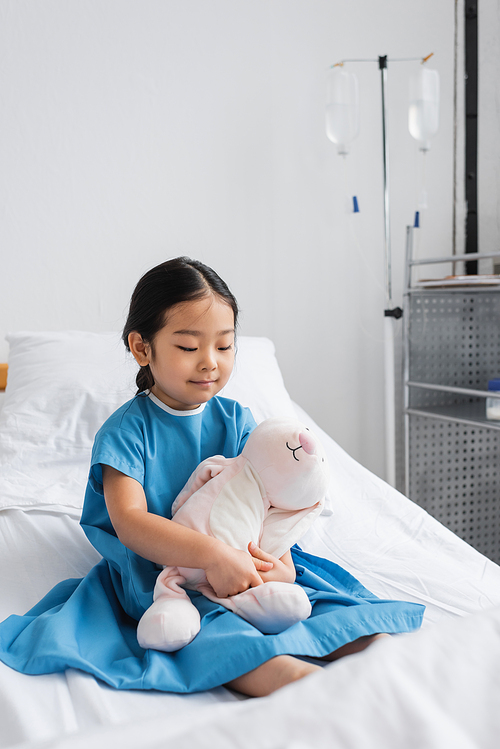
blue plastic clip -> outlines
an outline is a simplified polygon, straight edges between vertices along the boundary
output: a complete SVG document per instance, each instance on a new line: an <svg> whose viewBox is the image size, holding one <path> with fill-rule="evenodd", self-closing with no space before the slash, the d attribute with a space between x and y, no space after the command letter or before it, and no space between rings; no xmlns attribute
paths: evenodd
<svg viewBox="0 0 500 749"><path fill-rule="evenodd" d="M415 214L414 228L419 228L419 211L416 211Z"/></svg>
<svg viewBox="0 0 500 749"><path fill-rule="evenodd" d="M355 213L359 212L358 200L356 196L353 196L353 212Z"/></svg>

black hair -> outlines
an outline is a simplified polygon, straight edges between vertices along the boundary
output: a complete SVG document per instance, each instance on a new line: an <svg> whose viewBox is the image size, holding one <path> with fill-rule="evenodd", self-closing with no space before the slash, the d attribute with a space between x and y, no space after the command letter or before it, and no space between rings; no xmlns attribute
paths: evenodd
<svg viewBox="0 0 500 749"><path fill-rule="evenodd" d="M144 274L137 284L131 298L128 316L122 334L122 338L126 347L130 351L128 339L130 332L137 331L142 337L143 341L153 347L155 335L165 326L168 310L178 304L199 299L210 294L218 296L233 309L235 329L237 324L238 306L234 296L226 284L214 270L200 262L186 257L177 257L153 268ZM138 393L153 387L154 381L150 367L146 365L141 367L136 378Z"/></svg>

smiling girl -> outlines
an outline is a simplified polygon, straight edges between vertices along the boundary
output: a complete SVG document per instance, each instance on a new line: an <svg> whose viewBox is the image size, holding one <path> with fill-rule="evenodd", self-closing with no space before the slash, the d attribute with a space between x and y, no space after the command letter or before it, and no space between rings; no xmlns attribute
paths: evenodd
<svg viewBox="0 0 500 749"><path fill-rule="evenodd" d="M238 306L228 287L211 268L187 258L175 258L152 269L141 278L133 294L122 338L139 365L136 396L116 411L99 430L95 439L80 525L103 558L83 579L61 582L25 617L12 616L0 626L0 659L24 673L47 673L73 667L86 671L118 688L190 692L226 685L252 697L264 695L318 670L319 666L296 655L331 660L363 649L382 633L408 632L420 627L424 607L412 603L379 600L346 571L331 562L306 554L296 547L277 560L253 545L250 553L231 548L223 542L170 521L172 503L200 462L216 454L231 458L239 455L256 423L247 407L219 395L233 369ZM203 569L218 598L232 595L271 580L295 581L304 588L313 606L311 617L276 635L265 635L241 618L198 593L187 591L200 614L201 630L192 642L173 654L141 649L136 639L137 622L152 603L154 586L160 568L167 565Z"/></svg>

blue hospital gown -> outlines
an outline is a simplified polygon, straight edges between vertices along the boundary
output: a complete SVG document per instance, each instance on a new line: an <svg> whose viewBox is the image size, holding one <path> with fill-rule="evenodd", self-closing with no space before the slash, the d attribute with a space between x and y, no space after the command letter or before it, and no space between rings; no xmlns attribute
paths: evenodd
<svg viewBox="0 0 500 749"><path fill-rule="evenodd" d="M230 400L218 396L194 411L175 412L153 397L140 394L116 411L96 434L81 521L85 533L103 558L84 578L62 581L24 616L13 615L0 625L0 660L22 673L33 674L60 672L72 667L91 674L119 689L152 689L180 693L206 690L225 683L279 654L322 656L362 636L380 632L397 633L414 631L421 625L424 607L418 604L378 599L340 566L305 553L297 546L292 549L298 583L304 587L312 604L312 616L277 635L265 635L233 613L194 592L188 591L201 616L201 630L192 643L173 653L141 649L136 640L137 621L152 602L153 589L159 567L129 550L119 541L109 520L102 489L102 464L109 465L143 484L150 512L170 517L171 504L196 466L206 458L218 453L231 458L240 453L255 423L249 410Z"/></svg>

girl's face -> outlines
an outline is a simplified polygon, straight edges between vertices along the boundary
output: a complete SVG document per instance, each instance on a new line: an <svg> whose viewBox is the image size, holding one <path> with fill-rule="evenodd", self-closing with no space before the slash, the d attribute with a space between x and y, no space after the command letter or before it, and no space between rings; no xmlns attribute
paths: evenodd
<svg viewBox="0 0 500 749"><path fill-rule="evenodd" d="M198 300L177 305L168 311L166 325L156 334L152 346L144 343L139 333L131 333L129 337L130 348L140 366L149 364L155 383L152 389L153 394L164 403L175 410L190 410L209 400L225 386L231 374L234 362L234 343L235 335L233 309L217 296L209 295Z"/></svg>

